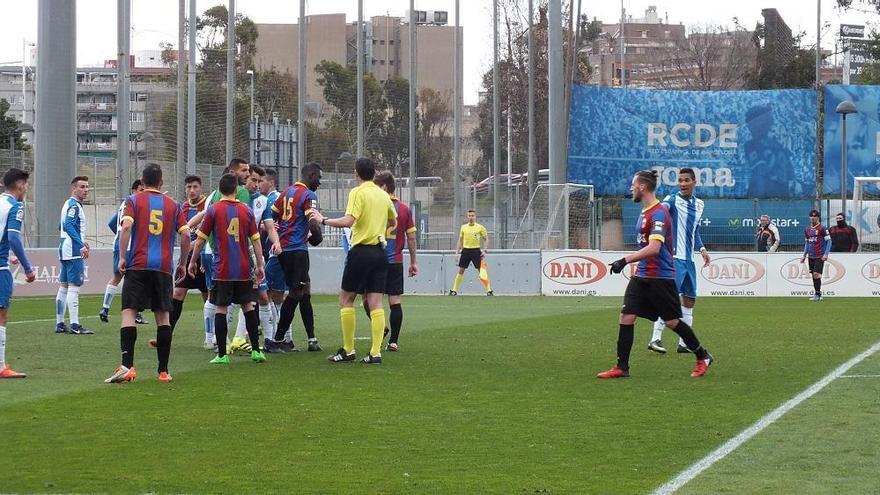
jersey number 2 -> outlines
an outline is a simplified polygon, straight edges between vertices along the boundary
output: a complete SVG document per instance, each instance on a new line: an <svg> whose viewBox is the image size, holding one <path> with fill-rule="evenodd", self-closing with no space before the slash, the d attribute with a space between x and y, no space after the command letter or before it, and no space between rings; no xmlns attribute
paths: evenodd
<svg viewBox="0 0 880 495"><path fill-rule="evenodd" d="M150 210L149 232L154 235L159 235L163 232L162 210Z"/></svg>

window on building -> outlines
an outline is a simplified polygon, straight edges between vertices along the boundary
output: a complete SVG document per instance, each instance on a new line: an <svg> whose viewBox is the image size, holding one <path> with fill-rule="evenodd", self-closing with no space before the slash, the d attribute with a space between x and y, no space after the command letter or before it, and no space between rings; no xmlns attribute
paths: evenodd
<svg viewBox="0 0 880 495"><path fill-rule="evenodd" d="M130 122L145 122L145 112L130 112Z"/></svg>
<svg viewBox="0 0 880 495"><path fill-rule="evenodd" d="M648 36L648 31L646 30L642 30L641 33L641 37L643 38L647 38Z"/></svg>
<svg viewBox="0 0 880 495"><path fill-rule="evenodd" d="M386 61L384 59L379 61L380 63L380 65L384 66Z"/></svg>
<svg viewBox="0 0 880 495"><path fill-rule="evenodd" d="M385 40L383 39L384 40L380 40L379 43L381 45L385 45Z"/></svg>

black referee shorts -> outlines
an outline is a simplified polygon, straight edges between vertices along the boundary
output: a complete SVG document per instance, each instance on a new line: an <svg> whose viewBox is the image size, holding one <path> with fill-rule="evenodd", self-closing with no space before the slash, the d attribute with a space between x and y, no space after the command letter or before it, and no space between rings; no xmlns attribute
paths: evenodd
<svg viewBox="0 0 880 495"><path fill-rule="evenodd" d="M658 317L666 321L681 318L681 309L678 291L674 279L663 279L632 277L628 284L625 293L621 314L633 314L651 321L656 321Z"/></svg>
<svg viewBox="0 0 880 495"><path fill-rule="evenodd" d="M256 300L256 296L252 281L239 281L215 280L210 296L209 302L217 306L228 306L233 303L241 305L252 303Z"/></svg>
<svg viewBox="0 0 880 495"><path fill-rule="evenodd" d="M122 292L122 309L132 309L138 311L149 309L155 312L170 312L172 308L173 279L172 275L163 272L147 270L126 270Z"/></svg>
<svg viewBox="0 0 880 495"><path fill-rule="evenodd" d="M196 276L192 277L187 273L184 278L175 284L175 288L192 289L197 289L202 293L208 292L207 286L204 273L201 269L201 257L199 257L196 262L197 267L196 272ZM192 252L189 253L187 260L187 264L184 266L188 266L192 256Z"/></svg>
<svg viewBox="0 0 880 495"><path fill-rule="evenodd" d="M309 273L310 265L309 254L307 250L284 251L278 256L278 260L284 274L286 283L289 290L293 291L294 289L302 287L310 283L310 278Z"/></svg>
<svg viewBox="0 0 880 495"><path fill-rule="evenodd" d="M404 291L404 278L403 263L390 263L388 266L384 293L387 295L402 295Z"/></svg>
<svg viewBox="0 0 880 495"><path fill-rule="evenodd" d="M458 266L461 268L467 268L469 264L473 264L473 268L479 269L482 261L482 252L480 248L465 248L461 250Z"/></svg>
<svg viewBox="0 0 880 495"><path fill-rule="evenodd" d="M361 294L366 293L385 293L388 267L385 251L381 245L356 245L349 250L347 257L342 279L341 287L343 291Z"/></svg>
<svg viewBox="0 0 880 495"><path fill-rule="evenodd" d="M821 258L814 258L810 257L808 260L809 269L810 273L814 273L823 274L824 267L825 261Z"/></svg>

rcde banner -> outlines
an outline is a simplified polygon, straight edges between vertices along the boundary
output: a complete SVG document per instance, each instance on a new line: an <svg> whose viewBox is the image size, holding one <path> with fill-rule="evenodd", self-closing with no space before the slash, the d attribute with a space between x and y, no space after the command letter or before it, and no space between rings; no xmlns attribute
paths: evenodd
<svg viewBox="0 0 880 495"><path fill-rule="evenodd" d="M597 195L620 196L629 194L630 181L635 172L642 169L658 170L663 186L675 187L679 168L692 167L697 173L697 196L707 198L802 198L815 196L816 184L815 146L816 142L816 113L815 92L811 90L723 91L676 91L606 88L575 86L572 96L568 164L568 181L594 185Z"/></svg>
<svg viewBox="0 0 880 495"><path fill-rule="evenodd" d="M841 162L842 122L841 116L835 112L837 107L843 100L848 100L856 104L857 112L847 116L847 139L848 191L851 197L854 186L854 177L863 176L871 177L880 176L880 86L852 85L827 85L825 89L824 161L824 190L826 194L840 193L841 185ZM876 188L871 188L870 192L877 193Z"/></svg>

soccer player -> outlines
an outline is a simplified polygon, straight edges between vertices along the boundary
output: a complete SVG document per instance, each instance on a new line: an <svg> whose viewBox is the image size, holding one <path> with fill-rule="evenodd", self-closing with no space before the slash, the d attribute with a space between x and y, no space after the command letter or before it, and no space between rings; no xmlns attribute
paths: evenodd
<svg viewBox="0 0 880 495"><path fill-rule="evenodd" d="M760 225L755 235L756 243L757 252L776 252L780 246L781 238L778 229L771 221L769 215L764 214L760 218Z"/></svg>
<svg viewBox="0 0 880 495"><path fill-rule="evenodd" d="M262 184L266 175L266 170L254 164L250 169L250 176L246 186L251 195L251 207L261 233L261 250L264 245L264 237L270 245L270 251L280 253L281 250L271 211L266 197L262 192ZM271 309L275 306L270 303L267 283L265 279L256 288L256 298L260 323L264 335L274 335L276 322ZM253 349L247 342L246 324L243 314L243 310L239 309L239 315L236 333L233 339L229 353L239 350L249 352ZM264 261L267 255L264 250Z"/></svg>
<svg viewBox="0 0 880 495"><path fill-rule="evenodd" d="M215 307L215 331L218 343L217 356L211 360L211 364L230 364L225 343L228 331L227 308L232 302L242 306L252 348L251 359L256 363L264 362L266 358L260 350L258 332L259 318L254 308L252 273L258 284L264 277L262 252L259 233L253 213L247 206L236 199L236 188L238 181L235 175L226 174L220 180L219 189L223 199L207 208L193 248L193 257L188 266L189 275L193 277L198 268L195 259L211 236L216 240L213 260L214 286L210 294L210 301ZM249 253L248 240L253 247L256 263L253 267Z"/></svg>
<svg viewBox="0 0 880 495"><path fill-rule="evenodd" d="M679 193L665 197L662 204L669 211L675 236L674 248L675 274L676 285L681 298L681 306L682 318L689 326L693 326L693 310L696 300L697 285L696 268L692 257L695 250L701 254L705 267L710 264L711 258L701 239L699 227L704 209L704 202L694 196L694 189L696 184L695 173L692 168L682 168L678 175ZM662 346L662 332L665 324L661 318L654 323L653 334L647 349L660 353L666 353L666 349ZM690 352L680 338L677 353L686 353Z"/></svg>
<svg viewBox="0 0 880 495"><path fill-rule="evenodd" d="M276 330L280 317L280 308L283 303L287 289L284 273L277 256L272 253L271 247L267 237L263 239L264 249L264 258L266 262L265 272L266 278L265 282L268 289L268 294L271 301L270 309L271 309ZM266 168L266 175L262 184L262 192L267 198L267 204L270 210L281 193L277 190L277 172L271 168ZM270 343L274 338L274 334L270 335L264 334L264 350L268 350ZM293 342L289 328L283 338L286 341ZM278 233L280 240L280 232L276 229Z"/></svg>
<svg viewBox="0 0 880 495"><path fill-rule="evenodd" d="M161 166L153 163L146 166L141 174L145 190L128 198L124 209L120 237L120 250L119 271L126 277L122 292L122 323L120 331L121 351L121 364L104 383L123 383L132 381L137 377L134 365L134 353L137 331L134 320L137 312L148 308L152 310L157 324L156 341L158 364L158 381L168 383L173 379L168 372L172 335L169 317L172 306L173 279L182 279L186 257L181 255L172 279L172 264L174 251L175 235L181 235L181 253L189 252L190 244L189 230L182 208L177 203L159 190L163 184Z"/></svg>
<svg viewBox="0 0 880 495"><path fill-rule="evenodd" d="M119 237L121 230L121 223L126 202L124 200L120 205L116 213L112 216L108 222L108 226L114 234L113 263L113 274L105 289L102 308L99 314L99 320L105 323L109 322L108 316L110 307L113 299L118 290L118 285L124 276L118 271L119 259ZM129 192L133 195L143 191L142 181L139 179L133 182ZM141 313L138 313L135 320L137 324L143 324L147 323L143 318Z"/></svg>
<svg viewBox="0 0 880 495"><path fill-rule="evenodd" d="M273 215L278 221L278 230L282 251L277 257L277 263L283 272L284 284L290 290L282 305L275 333L267 348L268 352L290 352L297 351L292 339L288 341L284 337L289 330L297 307L300 307L300 314L308 339L308 352L322 351L314 330L314 318L310 292L309 259L308 248L309 244L316 246L322 241L322 233L317 219L310 219L309 214L317 210L317 199L316 190L320 187L321 167L316 163L309 163L301 169L301 180L288 188L277 198L272 207ZM273 279L278 279L277 273L273 273ZM278 270L273 265L273 272Z"/></svg>
<svg viewBox="0 0 880 495"><path fill-rule="evenodd" d="M187 272L182 280L176 280L172 298L172 310L170 318L170 324L173 332L182 313L184 302L189 290L198 289L202 296L203 302L207 302L208 296L208 288L205 275L200 258L196 258L196 263L199 268L196 272L194 277L190 277ZM196 175L189 175L184 179L185 185L186 201L181 205L187 224L197 214L204 210L207 197L203 195L201 178ZM194 243L196 235L195 230L190 230L190 243ZM188 266L192 253L188 252L186 258L186 266ZM213 343L205 342L209 349L213 349Z"/></svg>
<svg viewBox="0 0 880 495"><path fill-rule="evenodd" d="M359 185L350 191L344 217L332 219L324 218L317 209L312 208L311 217L322 224L337 228L352 227L351 248L347 255L341 284L340 301L340 317L343 336L343 347L327 359L333 363L351 362L356 359L355 347L356 319L353 304L357 294L366 294L367 303L370 310L372 342L371 350L362 362L369 364L378 364L382 362L381 349L385 319L382 304L382 296L387 278L388 266L384 250L385 238L388 222L396 219L396 212L388 194L381 190L373 181L375 174L375 162L368 158L359 158L354 166Z"/></svg>
<svg viewBox="0 0 880 495"><path fill-rule="evenodd" d="M470 209L467 213L468 222L461 227L456 249L456 255L459 268L449 295L455 297L466 269L470 263L480 272L480 280L485 287L487 296L494 296L485 266L485 259L489 244L488 234L486 228L480 224L476 223L476 210Z"/></svg>
<svg viewBox="0 0 880 495"><path fill-rule="evenodd" d="M643 209L637 221L637 240L640 250L611 263L611 273L621 273L628 264L638 262L638 266L626 289L619 322L619 335L617 343L617 365L607 371L598 374L597 378L607 379L629 377L629 359L634 337L634 325L638 316L654 322L659 316L665 321L667 326L684 339L685 345L696 354L696 365L691 374L692 378L703 376L713 361L712 357L700 343L693 330L681 317L681 310L678 292L675 282L675 272L672 222L669 211L656 199L657 171L645 171L636 172L631 184L633 201L642 203Z"/></svg>
<svg viewBox="0 0 880 495"><path fill-rule="evenodd" d="M29 173L16 168L11 168L3 175L3 183L5 190L0 196L0 379L25 378L27 374L17 372L11 369L6 362L5 358L6 344L6 326L8 322L8 312L10 307L14 284L9 265L9 253L11 249L25 274L26 283L32 283L35 279L35 272L30 263L23 246L21 232L24 214L24 207L22 202L28 189Z"/></svg>
<svg viewBox="0 0 880 495"><path fill-rule="evenodd" d="M91 330L81 326L79 322L79 298L80 288L84 282L84 260L88 258L91 246L85 240L86 225L85 214L81 204L89 194L89 179L85 176L75 176L71 182L71 196L62 206L59 225L60 233L59 255L61 262L60 287L56 297L56 334L65 333L80 335L94 334ZM65 327L65 313L69 310L70 316L70 327Z"/></svg>
<svg viewBox="0 0 880 495"><path fill-rule="evenodd" d="M409 251L410 261L408 269L408 276L413 277L419 272L416 260L416 229L410 208L394 195L396 187L394 176L388 171L383 171L375 175L374 182L389 195L398 218L390 222L386 234L386 257L388 264L388 269L385 290L388 299L390 310L390 333L389 342L386 349L393 352L400 350L398 342L403 320L403 313L401 303L401 296L404 291L403 258L403 249L405 243Z"/></svg>
<svg viewBox="0 0 880 495"><path fill-rule="evenodd" d="M200 260L209 294L209 298L205 303L203 309L203 315L205 327L205 341L204 346L206 350L212 350L217 343L214 332L215 310L214 304L210 302L210 295L213 285L212 271L214 266L212 249L213 245L213 239L209 239L205 246ZM244 186L250 175L249 164L245 159L233 158L225 169L223 174L233 174L237 180L236 199L246 205L250 205L250 194ZM191 230L196 230L205 214L204 209L189 220L188 225ZM205 208L221 200L223 195L216 189L207 198Z"/></svg>
<svg viewBox="0 0 880 495"><path fill-rule="evenodd" d="M838 213L835 218L836 225L828 229L831 237L831 252L857 252L859 244L858 237L855 228L847 224L843 213Z"/></svg>
<svg viewBox="0 0 880 495"><path fill-rule="evenodd" d="M801 261L803 263L809 260L808 264L813 283L815 294L809 299L814 302L818 302L822 300L821 289L821 279L823 272L825 260L827 261L831 245L831 237L828 231L820 222L820 216L819 211L814 209L809 212L809 224L805 229L805 243L803 255Z"/></svg>

